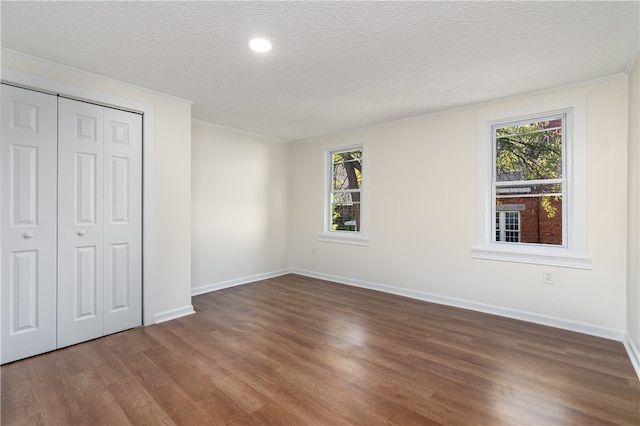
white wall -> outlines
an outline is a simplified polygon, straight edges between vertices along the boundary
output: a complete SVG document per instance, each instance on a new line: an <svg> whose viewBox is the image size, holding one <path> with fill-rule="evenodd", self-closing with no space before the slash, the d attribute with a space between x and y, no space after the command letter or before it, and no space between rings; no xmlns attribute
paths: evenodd
<svg viewBox="0 0 640 426"><path fill-rule="evenodd" d="M628 152L629 172L628 214L629 224L628 255L627 278L628 282L627 291L627 331L636 348L640 348L640 57L637 57L629 78L629 148Z"/></svg>
<svg viewBox="0 0 640 426"><path fill-rule="evenodd" d="M260 278L281 274L288 266L288 217L287 191L290 145L284 143L218 126L193 119L192 124L192 274L194 294Z"/></svg>
<svg viewBox="0 0 640 426"><path fill-rule="evenodd" d="M191 103L189 102L53 63L2 50L2 67L6 70L13 70L99 92L151 105L154 107L155 115L154 133L155 137L154 155L153 228L153 296L152 305L153 315L160 320L176 314L187 313L191 307L190 285L191 281L190 261L191 217L190 187L191 139Z"/></svg>
<svg viewBox="0 0 640 426"><path fill-rule="evenodd" d="M409 292L429 294L532 314L538 318L550 317L566 323L595 328L605 335L620 337L626 328L627 152L627 78L621 77L375 127L292 146L290 200L293 268L305 273L343 278L347 281L382 285ZM476 125L478 115L545 103L579 96L588 96L588 253L593 259L592 271L473 259L469 256L476 239ZM317 236L322 230L324 151L327 146L360 138L366 141L364 183L368 205L370 247L365 247L319 242ZM543 269L554 271L556 284L552 286L542 284Z"/></svg>

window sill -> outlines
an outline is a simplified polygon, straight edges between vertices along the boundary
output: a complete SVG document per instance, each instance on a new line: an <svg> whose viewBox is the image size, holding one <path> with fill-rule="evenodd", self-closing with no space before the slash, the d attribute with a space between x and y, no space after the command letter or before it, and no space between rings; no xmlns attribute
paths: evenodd
<svg viewBox="0 0 640 426"><path fill-rule="evenodd" d="M471 257L475 259L480 259L502 261L542 265L563 267L589 270L592 269L591 258L561 253L550 253L526 251L510 251L489 247L477 247L471 249Z"/></svg>
<svg viewBox="0 0 640 426"><path fill-rule="evenodd" d="M318 240L322 242L334 243L351 245L364 246L369 246L369 239L365 237L360 234L353 235L346 233L324 233L318 235Z"/></svg>

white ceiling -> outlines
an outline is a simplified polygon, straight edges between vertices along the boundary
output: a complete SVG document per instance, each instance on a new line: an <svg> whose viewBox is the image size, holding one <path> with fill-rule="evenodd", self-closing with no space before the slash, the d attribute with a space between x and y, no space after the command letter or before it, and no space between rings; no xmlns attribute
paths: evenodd
<svg viewBox="0 0 640 426"><path fill-rule="evenodd" d="M363 1L317 2L169 2L1 2L1 43L3 47L193 101L193 118L286 141L297 141L462 106L622 73L638 47L639 1L603 2L526 1L512 2L375 2ZM255 54L246 45L253 36L266 36L275 46L269 54Z"/></svg>

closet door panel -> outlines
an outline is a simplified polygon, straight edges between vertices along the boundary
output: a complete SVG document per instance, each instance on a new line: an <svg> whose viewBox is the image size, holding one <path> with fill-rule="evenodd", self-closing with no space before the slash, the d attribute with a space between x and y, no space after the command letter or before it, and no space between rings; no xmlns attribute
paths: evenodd
<svg viewBox="0 0 640 426"><path fill-rule="evenodd" d="M0 191L2 201L0 210L1 254L0 266L2 287L1 292L1 336L1 362L5 363L55 349L56 343L56 184L57 102L54 96L2 84L1 93Z"/></svg>
<svg viewBox="0 0 640 426"><path fill-rule="evenodd" d="M104 204L103 200L104 192L104 146L103 107L61 98L59 102L58 181L58 348L103 336L104 274Z"/></svg>
<svg viewBox="0 0 640 426"><path fill-rule="evenodd" d="M141 243L142 235L141 212L142 189L142 117L138 114L105 108L105 153L104 157L105 185L105 335L142 325L142 252Z"/></svg>

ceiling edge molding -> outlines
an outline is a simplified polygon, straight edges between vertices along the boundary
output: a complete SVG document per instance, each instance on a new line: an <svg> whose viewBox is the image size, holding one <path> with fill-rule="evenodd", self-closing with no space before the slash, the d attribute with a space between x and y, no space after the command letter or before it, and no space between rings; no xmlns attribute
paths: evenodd
<svg viewBox="0 0 640 426"><path fill-rule="evenodd" d="M628 77L628 73L622 72L612 75L598 78L536 91L499 98L487 101L464 105L457 107L442 110L416 116L408 117L397 120L362 127L308 139L299 140L290 142L293 144L300 144L311 143L336 138L348 138L353 134L359 132L388 126L410 121L423 119L466 110L520 99L534 96L543 95L551 92L591 85Z"/></svg>
<svg viewBox="0 0 640 426"><path fill-rule="evenodd" d="M92 78L106 82L112 83L149 93L158 96L170 98L174 100L192 105L193 101L150 89L140 86L98 74L58 63L2 47L0 47L0 58L7 56L13 57L38 63L66 72L72 72L82 74Z"/></svg>

